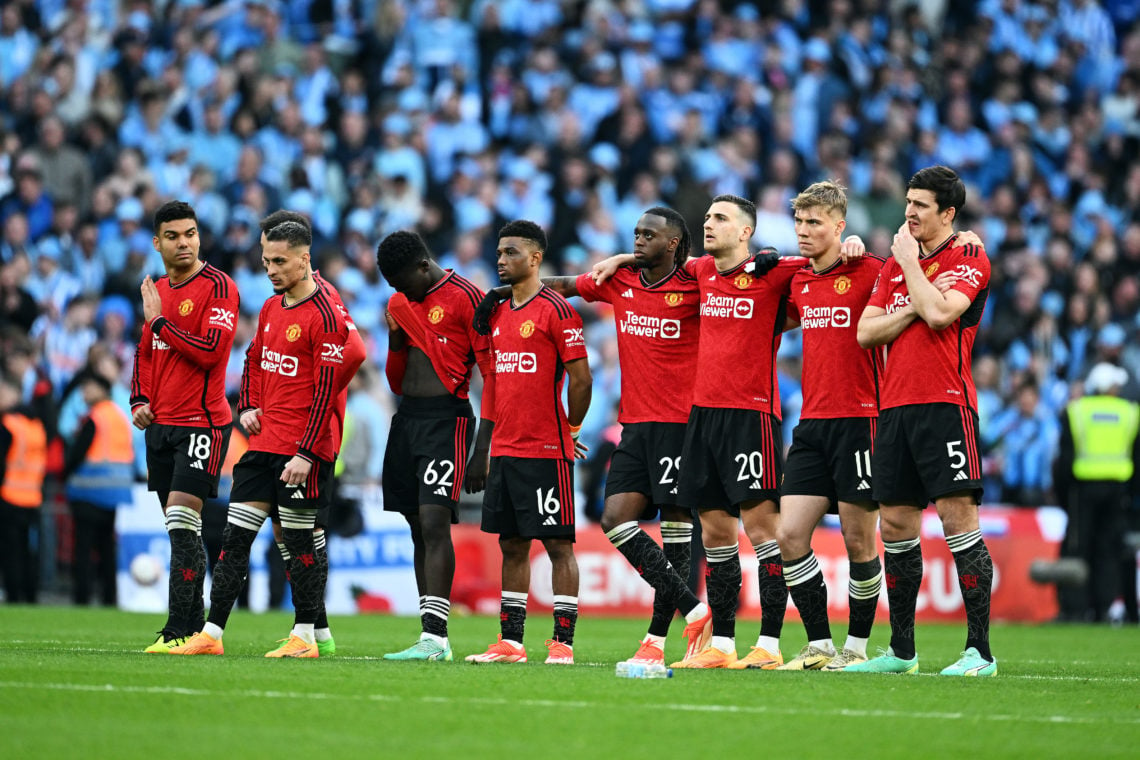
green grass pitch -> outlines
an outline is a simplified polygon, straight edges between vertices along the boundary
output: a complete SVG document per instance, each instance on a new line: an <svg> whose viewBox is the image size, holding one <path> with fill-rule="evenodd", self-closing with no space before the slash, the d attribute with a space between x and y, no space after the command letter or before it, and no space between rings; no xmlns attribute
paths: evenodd
<svg viewBox="0 0 1140 760"><path fill-rule="evenodd" d="M543 641L551 625L548 615L532 615L528 627L528 665L470 665L461 659L492 642L499 626L494 618L452 618L451 631L456 663L392 663L379 655L409 645L418 633L418 619L366 616L333 619L338 655L315 661L268 660L262 657L288 631L292 618L282 613L234 615L226 631L226 656L189 658L141 654L162 622L160 617L91 609L7 607L0 611L0 758L300 758L304 757L573 758L839 758L1136 757L1140 740L1140 637L1136 628L995 626L992 637L1001 670L995 679L949 679L936 675L961 649L965 626L922 626L917 633L921 675L903 676L747 671L678 671L670 680L626 680L614 676L614 662L631 655L644 631L645 621L584 619L578 625L575 667L545 667ZM790 658L805 641L801 626L789 622L782 645ZM755 621L738 621L738 645L744 653L757 631ZM677 621L667 650L671 657L683 646ZM871 645L886 645L887 626L879 623Z"/></svg>

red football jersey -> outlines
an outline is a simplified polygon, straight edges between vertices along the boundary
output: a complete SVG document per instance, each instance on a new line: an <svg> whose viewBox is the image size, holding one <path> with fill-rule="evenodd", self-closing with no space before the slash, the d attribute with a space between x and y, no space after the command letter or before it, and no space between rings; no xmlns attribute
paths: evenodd
<svg viewBox="0 0 1140 760"><path fill-rule="evenodd" d="M756 410L781 416L775 357L784 325L791 279L807 260L801 257L782 257L775 267L763 275L754 276L755 263L751 257L729 271L718 273L713 256L707 255L687 261L687 270L696 280L700 290L700 335L693 406Z"/></svg>
<svg viewBox="0 0 1140 760"><path fill-rule="evenodd" d="M585 301L600 301L612 304L617 332L618 355L621 372L621 395L618 421L624 423L657 422L685 423L692 405L692 390L695 379L699 330L698 302L699 298L697 283L684 269L677 269L657 283L647 284L641 270L631 267L624 267L600 286L589 274L580 275L575 282L578 292Z"/></svg>
<svg viewBox="0 0 1140 760"><path fill-rule="evenodd" d="M250 436L250 450L320 459L331 462L336 454L330 428L330 419L336 403L338 377L342 374L349 331L342 315L325 289L319 286L309 297L287 306L282 295L267 300L261 311L256 334L247 352L239 400L239 410L261 408L261 433Z"/></svg>
<svg viewBox="0 0 1140 760"><path fill-rule="evenodd" d="M443 383L460 399L468 398L473 365L478 363L483 374L485 399L488 379L492 374L489 340L475 331L473 325L474 310L485 295L478 287L452 270L445 270L447 274L426 293L423 302L413 302L398 294L392 300L403 300L414 315L426 340L435 340L438 351L427 352L430 360L434 352L441 366L433 358L433 367ZM394 392L399 393L406 365L398 362L389 367L388 378ZM415 344L418 338L409 332L409 339ZM421 350L428 348L417 346Z"/></svg>
<svg viewBox="0 0 1140 760"><path fill-rule="evenodd" d="M976 393L971 368L973 345L988 293L990 263L984 249L978 246L958 244L956 234L937 249L919 259L927 279L934 280L940 273L953 272L958 278L953 288L970 298L970 305L954 324L941 331L934 330L921 319L915 319L888 347L880 402L882 409L923 403L951 403L977 409ZM892 258L887 260L880 272L868 305L875 306L892 313L910 303L910 297L901 266Z"/></svg>
<svg viewBox="0 0 1140 760"><path fill-rule="evenodd" d="M210 264L205 264L198 272L179 284L173 286L166 275L154 281L162 302L162 314L144 325L136 354L131 386L131 408L148 403L158 424L198 427L228 427L232 421L232 414L225 395L225 377L227 361L232 347L239 303L238 291L231 278Z"/></svg>
<svg viewBox="0 0 1140 760"><path fill-rule="evenodd" d="M878 416L879 381L882 376L884 351L880 348L869 350L860 348L857 341L857 325L883 263L883 259L869 255L844 263L840 260L817 274L809 264L794 275L791 286L790 305L802 328L803 350L801 419L829 419Z"/></svg>
<svg viewBox="0 0 1140 760"><path fill-rule="evenodd" d="M363 363L367 354L365 345L353 320L345 306L336 288L330 283L322 278L318 272L314 270L314 279L320 287L324 288L333 303L339 310L345 322L348 333L344 353L344 362L341 366L336 379L337 392L333 413L330 417L330 431L334 447L334 454L339 454L343 440L344 420L347 402L347 387L358 369Z"/></svg>
<svg viewBox="0 0 1140 760"><path fill-rule="evenodd" d="M491 444L491 455L543 459L562 459L573 461L573 444L562 400L565 363L587 357L582 319L562 296L545 286L526 303L517 306L509 301L499 305L491 320L491 347L494 359L496 414Z"/></svg>

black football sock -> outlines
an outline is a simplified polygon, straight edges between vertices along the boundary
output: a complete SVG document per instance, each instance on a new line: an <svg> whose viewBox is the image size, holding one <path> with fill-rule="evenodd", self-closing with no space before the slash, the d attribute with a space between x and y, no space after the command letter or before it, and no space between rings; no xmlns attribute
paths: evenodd
<svg viewBox="0 0 1140 760"><path fill-rule="evenodd" d="M230 504L228 512L227 523L224 530L222 548L214 568L211 592L211 603L208 622L224 629L248 572L251 547L261 525L267 517L266 513L244 504Z"/></svg>
<svg viewBox="0 0 1140 760"><path fill-rule="evenodd" d="M989 643L990 606L993 577L993 565L991 556L979 530L946 537L946 541L953 554L966 613L968 629L966 647L975 647L983 658L993 661Z"/></svg>
<svg viewBox="0 0 1140 760"><path fill-rule="evenodd" d="M861 639L868 639L872 630L882 586L882 568L880 560L878 555L871 560L861 563L849 563L849 625L848 636Z"/></svg>
<svg viewBox="0 0 1140 760"><path fill-rule="evenodd" d="M679 607L690 611L699 602L688 588L683 578L670 563L665 552L636 523L631 521L617 526L606 534L610 541L655 591L654 616L649 629L651 635L666 636L675 610ZM669 611L662 621L658 617L658 603Z"/></svg>
<svg viewBox="0 0 1140 760"><path fill-rule="evenodd" d="M919 538L894 542L884 542L885 554L885 575L890 613L891 633L890 645L894 655L902 659L911 659L915 657L915 620L917 599L923 575L923 563Z"/></svg>
<svg viewBox="0 0 1140 760"><path fill-rule="evenodd" d="M709 605L713 618L713 636L735 638L735 620L742 580L742 576L737 544L720 547L705 547L707 565L706 576L706 587Z"/></svg>
<svg viewBox="0 0 1140 760"><path fill-rule="evenodd" d="M772 540L754 546L758 563L758 582L762 616L760 636L779 639L787 606L788 596L788 588L783 576L783 564L776 541Z"/></svg>
<svg viewBox="0 0 1140 760"><path fill-rule="evenodd" d="M822 573L814 553L810 551L807 555L784 563L783 571L788 590L803 621L809 642L831 639L827 608L827 590Z"/></svg>
<svg viewBox="0 0 1140 760"><path fill-rule="evenodd" d="M501 595L501 609L500 613L501 635L503 639L513 641L522 645L526 618L527 592L513 592L503 591Z"/></svg>
<svg viewBox="0 0 1140 760"><path fill-rule="evenodd" d="M578 616L578 600L577 596L555 595L553 599L553 616L554 620L553 639L569 646L573 645L576 623Z"/></svg>
<svg viewBox="0 0 1140 760"><path fill-rule="evenodd" d="M189 506L174 505L167 508L165 519L171 547L170 571L168 581L168 618L164 630L170 638L180 638L200 631L204 622L204 604L202 596L202 585L206 569L206 556L201 537L201 516Z"/></svg>

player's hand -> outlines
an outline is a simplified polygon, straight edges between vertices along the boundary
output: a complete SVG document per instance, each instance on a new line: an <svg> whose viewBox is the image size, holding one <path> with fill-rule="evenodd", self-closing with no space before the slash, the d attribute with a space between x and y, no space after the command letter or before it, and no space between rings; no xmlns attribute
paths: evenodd
<svg viewBox="0 0 1140 760"><path fill-rule="evenodd" d="M259 408L254 408L242 412L239 418L239 422L249 435L256 435L261 433L260 417L263 411Z"/></svg>
<svg viewBox="0 0 1140 760"><path fill-rule="evenodd" d="M489 469L489 452L483 453L477 451L472 454L467 466L464 489L466 493L473 494L484 490Z"/></svg>
<svg viewBox="0 0 1140 760"><path fill-rule="evenodd" d="M749 271L746 265L746 270L757 276L765 274L779 264L780 256L777 250L773 247L769 246L765 246L758 251L753 258L753 268Z"/></svg>
<svg viewBox="0 0 1140 760"><path fill-rule="evenodd" d="M144 319L148 322L161 315L161 298L154 283L148 274L142 282L140 288L143 304Z"/></svg>
<svg viewBox="0 0 1140 760"><path fill-rule="evenodd" d="M308 460L295 454L288 462L282 472L280 479L283 482L290 485L299 485L304 483L308 477L312 467L312 463Z"/></svg>
<svg viewBox="0 0 1140 760"><path fill-rule="evenodd" d="M486 294L476 308L474 312L473 323L473 328L479 335L489 335L491 331L490 321L492 316L497 308L503 297L495 288L491 288Z"/></svg>
<svg viewBox="0 0 1140 760"><path fill-rule="evenodd" d="M403 329L392 316L389 310L385 309L384 315L389 331L389 349L393 351L402 351L406 349L408 345L408 340L407 335Z"/></svg>
<svg viewBox="0 0 1140 760"><path fill-rule="evenodd" d="M574 450L574 459L586 459L586 454L589 450L588 446L580 441L581 425L570 425L570 429Z"/></svg>
<svg viewBox="0 0 1140 760"><path fill-rule="evenodd" d="M901 265L918 260L919 254L919 246L917 241L910 232L908 225L905 221L894 236L891 248L891 253L895 260Z"/></svg>
<svg viewBox="0 0 1140 760"><path fill-rule="evenodd" d="M842 242L840 248L840 257L843 262L847 262L855 259L862 258L866 253L866 246L860 236L856 235L852 235Z"/></svg>
<svg viewBox="0 0 1140 760"><path fill-rule="evenodd" d="M635 259L632 254L618 254L605 259L597 263L593 266L590 274L598 285L602 284L615 274L621 266L631 262Z"/></svg>
<svg viewBox="0 0 1140 760"><path fill-rule="evenodd" d="M951 290L956 282L958 281L958 277L952 272L945 272L934 279L932 283L940 293L944 294Z"/></svg>
<svg viewBox="0 0 1140 760"><path fill-rule="evenodd" d="M958 233L958 238L957 242L962 245L973 245L984 248L984 245L980 237L973 230L966 230Z"/></svg>
<svg viewBox="0 0 1140 760"><path fill-rule="evenodd" d="M145 429L154 422L155 417L150 407L149 403L135 407L132 411L132 421L135 427L141 430Z"/></svg>

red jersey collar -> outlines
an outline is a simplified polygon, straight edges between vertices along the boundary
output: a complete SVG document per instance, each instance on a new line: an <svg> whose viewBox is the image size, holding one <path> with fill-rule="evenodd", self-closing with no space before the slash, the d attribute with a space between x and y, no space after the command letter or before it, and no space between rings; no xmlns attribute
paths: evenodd
<svg viewBox="0 0 1140 760"><path fill-rule="evenodd" d="M923 260L928 259L935 256L949 248L957 240L958 234L955 232L936 248L927 254L923 254L920 247L920 254L919 258Z"/></svg>
<svg viewBox="0 0 1140 760"><path fill-rule="evenodd" d="M645 277L645 269L639 271L639 280L642 286L648 289L656 289L663 286L674 278L681 269L675 265L668 274L655 283L648 283Z"/></svg>
<svg viewBox="0 0 1140 760"><path fill-rule="evenodd" d="M173 289L177 289L187 285L194 280L209 266L208 262L199 260L202 265L191 275L185 280L176 284L170 281L169 275L168 280L169 286Z"/></svg>
<svg viewBox="0 0 1140 760"><path fill-rule="evenodd" d="M434 285L426 291L425 296L432 293L447 283L454 274L454 270L449 269L445 269L445 276L443 277Z"/></svg>

